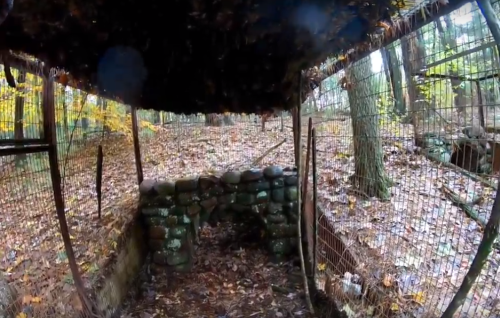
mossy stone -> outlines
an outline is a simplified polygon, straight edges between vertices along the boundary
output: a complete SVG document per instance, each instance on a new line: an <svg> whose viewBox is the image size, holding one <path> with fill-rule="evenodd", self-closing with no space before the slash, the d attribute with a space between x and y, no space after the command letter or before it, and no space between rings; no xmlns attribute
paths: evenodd
<svg viewBox="0 0 500 318"><path fill-rule="evenodd" d="M282 178L275 178L277 179L273 179L270 183L271 185L271 189L283 188L284 186L284 179Z"/></svg>
<svg viewBox="0 0 500 318"><path fill-rule="evenodd" d="M176 191L176 187L175 182L171 181L158 181L154 186L155 191L161 196L169 196L174 195Z"/></svg>
<svg viewBox="0 0 500 318"><path fill-rule="evenodd" d="M274 202L281 203L285 201L285 192L283 188L279 188L281 189L273 189L271 193L271 197Z"/></svg>
<svg viewBox="0 0 500 318"><path fill-rule="evenodd" d="M279 203L277 203L271 202L267 204L267 213L272 214L274 214L282 212L282 205Z"/></svg>
<svg viewBox="0 0 500 318"><path fill-rule="evenodd" d="M260 204L261 203L265 203L269 201L270 197L270 192L268 191L262 191L256 194L256 203Z"/></svg>
<svg viewBox="0 0 500 318"><path fill-rule="evenodd" d="M265 191L270 189L270 183L267 181L260 181L258 182L253 182L246 184L246 188L245 191L252 193L258 192Z"/></svg>
<svg viewBox="0 0 500 318"><path fill-rule="evenodd" d="M297 176L287 176L284 180L285 185L288 186L296 186L298 184L298 180Z"/></svg>
<svg viewBox="0 0 500 318"><path fill-rule="evenodd" d="M182 206L186 206L190 205L196 201L198 201L200 200L199 195L195 192L182 192L177 195L177 203Z"/></svg>
<svg viewBox="0 0 500 318"><path fill-rule="evenodd" d="M248 182L260 180L263 176L263 174L262 170L258 169L252 169L244 171L241 175L241 181L244 182Z"/></svg>
<svg viewBox="0 0 500 318"><path fill-rule="evenodd" d="M293 202L298 200L298 187L296 186L288 186L290 187L286 187L284 193L285 199L288 201L293 201Z"/></svg>
<svg viewBox="0 0 500 318"><path fill-rule="evenodd" d="M222 195L218 198L218 202L221 204L227 205L236 202L236 193L227 193L229 194Z"/></svg>
<svg viewBox="0 0 500 318"><path fill-rule="evenodd" d="M186 177L188 178L183 178L176 181L175 183L175 187L177 192L190 192L194 191L198 189L198 177Z"/></svg>
<svg viewBox="0 0 500 318"><path fill-rule="evenodd" d="M241 173L237 171L228 171L224 173L221 178L221 181L226 184L237 184L240 182L241 178Z"/></svg>
<svg viewBox="0 0 500 318"><path fill-rule="evenodd" d="M256 200L256 196L254 194L248 193L238 193L236 198L236 202L243 205L250 205L254 204Z"/></svg>
<svg viewBox="0 0 500 318"><path fill-rule="evenodd" d="M191 204L191 205L187 207L187 210L186 215L190 217L193 217L199 214L201 210L201 206L195 203L196 204Z"/></svg>
<svg viewBox="0 0 500 318"><path fill-rule="evenodd" d="M266 177L271 179L275 178L280 177L283 175L283 168L279 166L268 166L270 167L266 167L263 172Z"/></svg>
<svg viewBox="0 0 500 318"><path fill-rule="evenodd" d="M156 180L146 179L144 180L143 180L139 186L139 191L141 195L147 195L156 194L154 190L154 188L156 184Z"/></svg>
<svg viewBox="0 0 500 318"><path fill-rule="evenodd" d="M167 224L166 218L164 217L154 216L156 217L146 217L144 221L148 226L166 226Z"/></svg>

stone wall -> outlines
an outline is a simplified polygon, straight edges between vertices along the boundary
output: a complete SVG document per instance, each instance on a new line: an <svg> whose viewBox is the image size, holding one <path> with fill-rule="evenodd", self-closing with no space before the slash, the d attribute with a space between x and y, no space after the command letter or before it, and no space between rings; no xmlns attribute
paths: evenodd
<svg viewBox="0 0 500 318"><path fill-rule="evenodd" d="M149 247L152 253L152 261L155 267L170 268L177 271L188 271L192 268L194 253L194 245L198 241L200 228L208 221L224 221L229 219L243 221L257 218L260 222L265 232L263 241L273 259L280 259L292 252L297 245L296 232L298 190L296 172L276 166L269 166L262 170L254 169L241 172L229 171L220 176L210 175L180 179L175 181L167 180L144 180L140 187L140 206L147 232Z"/></svg>

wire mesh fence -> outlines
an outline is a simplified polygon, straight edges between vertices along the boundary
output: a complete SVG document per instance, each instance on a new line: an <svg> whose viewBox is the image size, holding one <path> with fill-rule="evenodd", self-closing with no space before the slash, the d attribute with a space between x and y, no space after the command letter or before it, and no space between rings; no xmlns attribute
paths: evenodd
<svg viewBox="0 0 500 318"><path fill-rule="evenodd" d="M86 287L90 288L100 277L100 270L117 247L117 239L132 216L136 197L136 181L132 145L128 142L131 129L125 106L58 85L55 89L57 146L61 174L66 217L76 258ZM44 152L28 154L22 152L15 155L0 156L0 204L2 233L1 237L3 249L1 256L2 286L1 305L13 308L0 308L1 313L9 317L42 317L46 316L75 317L75 311L83 309L74 287L74 281L68 266L68 257L62 240L58 218L55 213L54 194L50 171L48 154ZM42 106L42 79L34 74L12 70L18 87L12 88L7 85L5 78L1 79L0 143L6 145L40 139L44 136ZM99 145L104 149L102 217L98 219L96 184L96 164Z"/></svg>
<svg viewBox="0 0 500 318"><path fill-rule="evenodd" d="M316 284L338 302L347 315L359 317L440 317L457 291L474 258L494 201L498 169L496 113L498 106L498 51L479 9L473 4L468 4L458 10L358 62L324 81L303 106L303 112L316 113L323 121L316 125L317 137L318 194L321 211L318 222L317 269ZM498 317L498 250L494 248L478 280L460 308L458 317Z"/></svg>
<svg viewBox="0 0 500 318"><path fill-rule="evenodd" d="M144 173L145 178L154 179L168 178L173 179L190 175L210 174L232 170L240 170L274 164L290 167L294 167L293 150L292 120L290 113L269 114L265 116L230 114L201 114L188 116L169 113L162 113L139 111L139 118L158 116L158 122L152 127L142 127L140 131L141 149Z"/></svg>

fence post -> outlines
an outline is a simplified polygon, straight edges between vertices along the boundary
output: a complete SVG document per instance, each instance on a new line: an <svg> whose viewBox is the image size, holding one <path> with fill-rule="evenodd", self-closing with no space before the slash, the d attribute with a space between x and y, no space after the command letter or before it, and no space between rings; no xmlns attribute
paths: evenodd
<svg viewBox="0 0 500 318"><path fill-rule="evenodd" d="M57 217L59 222L60 230L68 260L69 265L77 292L84 308L90 313L94 309L86 295L84 285L79 272L78 267L72 246L65 213L64 200L62 190L57 148L56 118L55 113L54 84L54 77L51 71L43 75L43 89L42 104L43 116L44 138L49 147L48 151L50 171Z"/></svg>
<svg viewBox="0 0 500 318"><path fill-rule="evenodd" d="M313 210L314 214L313 231L313 255L312 266L313 280L316 276L317 259L317 255L318 247L317 249L318 230L317 232L318 224L318 220L317 197L317 167L316 136L316 130L314 127L312 130L311 146L312 148L312 166L313 188Z"/></svg>
<svg viewBox="0 0 500 318"><path fill-rule="evenodd" d="M138 124L137 117L137 111L135 106L131 106L132 128L133 138L134 152L136 165L137 177L139 186L142 183L143 179L143 171L142 167L141 156L139 140Z"/></svg>

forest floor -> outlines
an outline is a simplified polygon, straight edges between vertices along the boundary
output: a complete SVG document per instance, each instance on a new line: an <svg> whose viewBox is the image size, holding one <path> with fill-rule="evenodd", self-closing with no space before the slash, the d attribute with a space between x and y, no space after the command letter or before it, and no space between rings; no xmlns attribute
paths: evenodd
<svg viewBox="0 0 500 318"><path fill-rule="evenodd" d="M398 127L399 137L388 131L388 138L384 138L385 168L394 183L390 202L368 199L350 190L348 177L355 171L349 120L324 123L318 126L318 191L320 202L338 233L348 242L348 247L364 261L359 266L383 287L398 286L398 295L388 293L394 314L412 313L425 318L424 313L439 315L444 310L458 288L474 256L482 234L481 228L447 197L443 190L444 184L464 199L479 196L483 200L475 200L474 208L487 220L495 192L453 170L443 167L409 151L412 138L409 127ZM1 229L0 244L7 247L0 256L0 269L9 280L23 289L23 305L35 307L48 303L60 313L78 305L54 211L53 196L46 159L30 155L29 160L39 160L37 166L21 171L12 167L0 167L0 209L7 212L0 214ZM101 142L105 154L103 174L103 217L98 220L95 187L95 166L98 141L89 141L64 163L66 212L76 256L86 283L90 285L111 255L115 254L118 239L135 213L137 198L136 172L132 144L123 137L112 136ZM291 122L285 122L285 133L279 130L279 119L268 124L266 132L260 132L260 124L239 123L226 127L206 127L202 125L168 125L159 128L154 137L141 140L144 177L158 179L166 178L173 179L183 176L274 164L291 167L294 162ZM485 317L499 313L498 288L500 253L495 249L482 275L462 310L463 317ZM362 316L371 310L352 300L346 308ZM203 266L195 271L203 271L207 282L222 283L219 289L224 289L224 283ZM248 267L268 269L259 255ZM264 158L259 158L268 150L285 141ZM214 251L217 262L227 256ZM194 276L180 278L187 286ZM286 275L274 269L278 278ZM336 264L318 264L329 268ZM280 304L276 305L268 308L279 310Z"/></svg>
<svg viewBox="0 0 500 318"><path fill-rule="evenodd" d="M268 257L259 243L259 233L243 238L227 223L214 228L205 227L201 234L200 245L196 245L194 268L187 274L175 273L173 277L167 278L166 274L148 275L145 264L137 290L131 291L122 311L121 318L138 318L169 317L173 318L194 317L226 317L230 318L251 317L268 318L285 317L309 317L302 290L303 284L299 261L291 260L284 264L276 265L268 262Z"/></svg>

